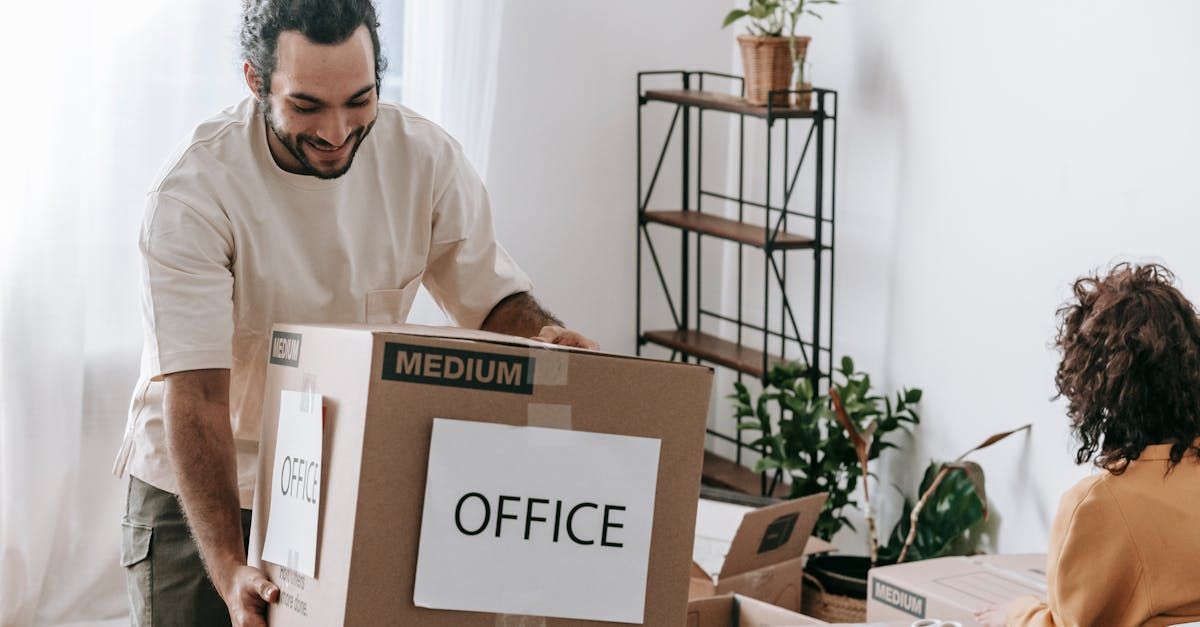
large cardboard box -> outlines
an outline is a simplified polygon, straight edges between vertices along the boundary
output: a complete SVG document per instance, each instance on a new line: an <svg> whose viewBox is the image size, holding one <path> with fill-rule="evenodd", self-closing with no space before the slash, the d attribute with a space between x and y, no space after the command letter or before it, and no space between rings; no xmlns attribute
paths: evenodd
<svg viewBox="0 0 1200 627"><path fill-rule="evenodd" d="M688 603L686 627L781 627L799 625L815 625L828 624L823 621L796 613L746 596L731 594L692 600Z"/></svg>
<svg viewBox="0 0 1200 627"><path fill-rule="evenodd" d="M711 511L711 522L698 521L697 543L720 541L715 538L706 538L704 534L719 535L723 517L741 515L714 582L712 571L703 564L693 562L689 593L691 599L736 593L796 612L800 612L804 562L807 555L835 550L833 545L810 535L826 499L826 494L818 494L755 509L732 507L727 504L701 502L702 507Z"/></svg>
<svg viewBox="0 0 1200 627"><path fill-rule="evenodd" d="M644 604L642 615L627 623L682 625L686 613L688 578L712 371L705 367L567 349L485 332L406 326L276 325L264 400L263 427L250 556L281 587L281 603L269 607L268 620L274 626L307 625L610 625L617 622L574 618L529 618L534 612L434 609L442 600L416 602L419 562L427 578L423 600L466 586L475 603L546 602L546 597L588 595L610 605ZM324 399L324 424L315 579L261 559L272 497L280 489L272 475L281 391L295 391ZM622 458L595 465L588 480L571 485L576 494L547 494L536 490L579 471L574 460L561 457L581 439L602 441L598 451L584 450L587 459L632 444L657 450L657 465L636 488L649 490L650 504L640 513L588 495L627 471ZM461 479L490 486L461 497L437 493L439 482L511 441L526 442L525 448ZM591 559L622 570L603 587L588 583L577 565ZM427 535L442 532L466 548L436 553ZM635 545L644 514L644 567L623 557ZM497 433L496 439L465 438L452 442L449 427ZM431 511L449 497L451 521L430 522ZM447 452L452 463L430 466L431 444ZM541 574L540 583L514 588L513 580ZM517 468L529 485L511 484ZM612 602L613 590L634 590ZM529 563L550 564L529 574ZM549 466L537 466L543 458L558 460Z"/></svg>
<svg viewBox="0 0 1200 627"><path fill-rule="evenodd" d="M960 621L972 625L975 612L996 605L1002 605L1020 596L1031 595L1046 598L1045 554L1020 554L1016 555L985 555L965 557L947 557L874 568L869 572L867 618L872 621L928 618Z"/></svg>

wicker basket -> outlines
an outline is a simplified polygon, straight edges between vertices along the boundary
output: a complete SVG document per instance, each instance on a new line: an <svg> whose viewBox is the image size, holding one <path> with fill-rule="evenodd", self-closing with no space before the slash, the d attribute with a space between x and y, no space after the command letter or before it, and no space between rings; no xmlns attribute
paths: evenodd
<svg viewBox="0 0 1200 627"><path fill-rule="evenodd" d="M866 621L866 599L860 599L829 593L815 577L805 572L802 596L802 614L828 622L845 622L849 623L862 622Z"/></svg>
<svg viewBox="0 0 1200 627"><path fill-rule="evenodd" d="M740 45L745 79L745 97L748 102L755 105L767 105L770 91L783 91L791 89L794 65L788 37L767 37L742 35L737 38ZM805 56L810 37L795 37L796 55L801 58ZM773 106L789 107L790 99L787 94L774 96Z"/></svg>

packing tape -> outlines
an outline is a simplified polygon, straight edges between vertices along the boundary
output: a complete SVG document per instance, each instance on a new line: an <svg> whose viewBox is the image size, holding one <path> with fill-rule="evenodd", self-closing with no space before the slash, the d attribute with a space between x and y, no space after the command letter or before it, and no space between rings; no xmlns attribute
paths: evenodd
<svg viewBox="0 0 1200 627"><path fill-rule="evenodd" d="M569 355L567 351L548 349L534 350L532 357L535 361L533 371L533 382L535 386L560 386L568 384L568 367Z"/></svg>
<svg viewBox="0 0 1200 627"><path fill-rule="evenodd" d="M320 407L313 408L313 401L317 394L316 377L313 373L304 372L302 382L301 391L302 395L300 405L300 410L305 413L312 413L320 411Z"/></svg>
<svg viewBox="0 0 1200 627"><path fill-rule="evenodd" d="M546 621L545 617L523 615L507 614L496 614L495 627L545 627Z"/></svg>
<svg viewBox="0 0 1200 627"><path fill-rule="evenodd" d="M528 405L527 426L569 430L573 430L571 414L572 409L570 405L558 404L531 403Z"/></svg>
<svg viewBox="0 0 1200 627"><path fill-rule="evenodd" d="M552 428L568 430L572 430L571 411L571 406L563 404L529 403L527 413L527 425L533 427ZM546 627L546 617L512 614L496 614L495 627ZM561 368L562 378L560 383L551 383L551 385L565 385L566 359L561 359ZM534 372L541 372L543 362L540 355ZM548 353L553 351L544 351Z"/></svg>

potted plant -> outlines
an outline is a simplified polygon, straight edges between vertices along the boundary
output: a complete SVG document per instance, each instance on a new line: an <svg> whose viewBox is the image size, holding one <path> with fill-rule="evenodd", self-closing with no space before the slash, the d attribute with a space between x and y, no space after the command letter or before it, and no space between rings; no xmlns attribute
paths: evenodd
<svg viewBox="0 0 1200 627"><path fill-rule="evenodd" d="M820 4L837 4L837 0L750 0L747 9L735 9L726 15L723 28L744 19L749 19L748 33L737 37L741 50L746 85L745 98L751 104L766 105L771 91L785 91L791 88L796 65L801 66L801 74L796 82L797 89L812 89L804 74L804 63L810 38L796 35L796 28L800 18L806 14L821 19L814 7ZM786 94L777 94L772 104L787 107L789 100Z"/></svg>
<svg viewBox="0 0 1200 627"><path fill-rule="evenodd" d="M805 374L808 366L797 363L777 365L768 375L764 391L753 404L745 385L735 384L736 409L741 428L760 432L753 444L764 452L755 470L776 472L776 480L785 474L790 480L790 498L827 490L830 496L813 532L827 541L844 526L854 527L842 511L848 506L862 509L867 525L868 547L867 556L830 555L811 558L805 570L815 584L803 595L804 613L823 619L852 621L864 619L867 572L873 566L975 552L973 532L988 515L981 467L963 458L1020 430L997 434L948 463L930 462L913 502L906 497L903 515L883 544L879 543L871 501L869 464L885 449L897 447L885 437L920 422L913 405L922 399L920 389L901 389L893 399L873 394L869 375L856 371L852 359L844 357L826 394L816 394ZM781 412L773 427L772 409L777 403ZM855 496L861 478L862 504Z"/></svg>
<svg viewBox="0 0 1200 627"><path fill-rule="evenodd" d="M814 534L828 541L844 526L853 526L842 510L861 507L855 495L860 477L858 450L849 433L839 425L829 394L819 394L807 377L808 366L797 361L775 365L768 373L763 392L753 401L745 384L735 381L735 410L740 430L757 431L759 437L750 444L764 453L754 469L775 473L771 488L786 475L790 481L789 498L797 498L820 492L829 492L829 497L814 529ZM921 400L922 391L918 389L901 389L892 400L873 393L870 375L856 371L852 358L844 357L831 382L832 390L838 394L850 419L865 430L873 422L871 443L866 452L868 460L875 460L883 450L897 447L886 438L896 431L904 431L921 420L913 406ZM772 420L777 406L781 411L775 428Z"/></svg>

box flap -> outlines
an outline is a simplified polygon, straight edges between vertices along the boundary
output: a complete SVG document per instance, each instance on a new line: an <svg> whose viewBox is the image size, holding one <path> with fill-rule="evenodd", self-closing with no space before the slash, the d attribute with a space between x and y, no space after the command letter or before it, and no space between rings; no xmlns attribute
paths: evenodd
<svg viewBox="0 0 1200 627"><path fill-rule="evenodd" d="M332 328L376 334L380 333L429 337L445 339L482 342L496 344L595 355L625 359L634 359L646 361L669 361L600 350L593 350L548 343L526 338L482 330L448 326L437 326L410 324L325 323L297 323L287 325L320 328ZM707 369L713 371L713 367L686 362L670 362L681 366Z"/></svg>
<svg viewBox="0 0 1200 627"><path fill-rule="evenodd" d="M821 624L828 624L821 620L800 614L748 597L734 594L734 604L738 619L733 624L743 627L777 627L796 625Z"/></svg>
<svg viewBox="0 0 1200 627"><path fill-rule="evenodd" d="M758 509L746 514L734 537L720 573L720 579L766 566L801 557L804 553L809 537L827 498L827 493L820 493Z"/></svg>
<svg viewBox="0 0 1200 627"><path fill-rule="evenodd" d="M716 587L711 576L701 568L697 563L693 562L692 563L689 579L688 600L710 597L716 595Z"/></svg>
<svg viewBox="0 0 1200 627"><path fill-rule="evenodd" d="M768 603L740 595L730 594L693 600L688 603L686 627L788 627L798 625L811 625L828 624L823 621L774 606Z"/></svg>
<svg viewBox="0 0 1200 627"><path fill-rule="evenodd" d="M733 595L723 595L689 600L686 613L686 627L730 627L734 610Z"/></svg>
<svg viewBox="0 0 1200 627"><path fill-rule="evenodd" d="M802 554L809 555L828 553L837 551L837 547L832 543L815 536L810 536Z"/></svg>
<svg viewBox="0 0 1200 627"><path fill-rule="evenodd" d="M450 326L439 326L408 324L330 323L304 323L297 326L320 328L335 328L372 333L384 333L486 342L490 343L561 350L582 351L585 349L549 344L526 338L487 331Z"/></svg>

